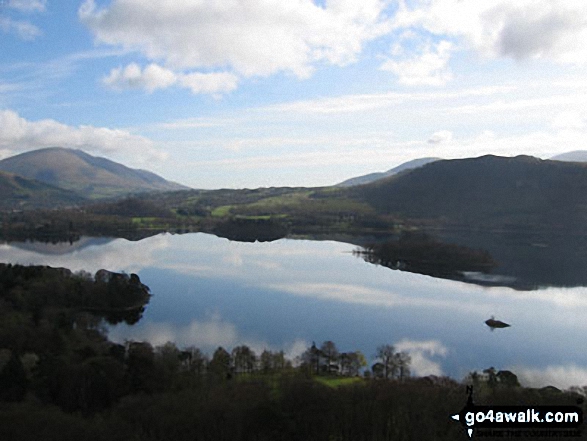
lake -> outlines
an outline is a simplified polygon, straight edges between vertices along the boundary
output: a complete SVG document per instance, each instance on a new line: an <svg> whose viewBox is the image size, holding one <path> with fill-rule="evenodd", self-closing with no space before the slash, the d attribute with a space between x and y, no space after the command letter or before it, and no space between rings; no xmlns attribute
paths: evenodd
<svg viewBox="0 0 587 441"><path fill-rule="evenodd" d="M284 351L293 359L314 342L334 341L340 351L361 350L372 365L377 345L388 344L409 352L412 358L412 373L416 375L448 375L460 381L471 370L480 371L492 366L499 370L509 369L516 373L523 385L564 387L587 384L587 353L584 342L587 329L587 287L550 287L528 291L515 290L508 287L482 286L394 270L368 263L352 254L356 246L340 242L284 239L272 242L240 243L201 233L179 235L163 234L134 242L123 239L84 238L74 243L47 244L35 242L0 244L0 262L40 264L94 272L100 269L137 273L153 294L141 321L134 326L116 325L108 332L111 340L122 342L126 339L147 340L156 345L171 341L180 346L194 345L211 354L219 345L229 349L241 344L249 345L259 354L265 348ZM512 325L508 328L491 331L484 323L491 315Z"/></svg>

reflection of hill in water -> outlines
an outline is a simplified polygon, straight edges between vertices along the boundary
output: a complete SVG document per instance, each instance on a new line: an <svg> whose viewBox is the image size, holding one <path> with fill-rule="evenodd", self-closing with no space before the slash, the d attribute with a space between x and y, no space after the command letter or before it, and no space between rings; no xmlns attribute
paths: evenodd
<svg viewBox="0 0 587 441"><path fill-rule="evenodd" d="M576 233L566 233L515 231L486 232L452 228L448 229L429 231L430 236L446 244L455 244L469 249L472 253L444 246L444 251L452 251L453 259L444 259L443 266L439 267L430 266L428 261L424 268L420 265L408 267L398 264L399 259L395 258L388 267L486 286L506 286L521 290L532 290L550 286L559 287L570 287L587 286L587 235ZM79 241L73 242L46 243L42 242L11 242L10 245L19 249L51 256L65 255L91 247L106 245L115 239L108 238L81 237ZM363 237L326 235L311 238L315 240L331 240L365 246L369 243L380 243L399 238ZM447 261L454 263L465 258L471 259L470 264L477 261L471 257L478 257L479 268L470 265L466 267L446 266ZM480 250L485 251L488 258L497 263L494 267L487 265L485 256L475 254ZM442 247L436 251L442 251Z"/></svg>
<svg viewBox="0 0 587 441"><path fill-rule="evenodd" d="M379 256L370 259L371 263L379 264L395 269L486 286L505 286L520 290L533 290L551 286L556 287L572 287L587 286L587 235L577 233L529 232L510 231L492 232L471 231L470 229L447 229L430 231L429 236L441 242L429 241L429 249L420 250L418 264L404 264L403 252L393 256L393 262L387 262ZM496 265L492 267L481 260L480 268L474 268L476 260L472 259L469 264L463 264L463 257L468 257L467 249L471 252L470 257L476 257L475 253L484 252ZM435 260L430 258L444 251L450 251L440 265L429 265ZM363 240L341 240L365 247L374 241L363 238ZM388 237L375 240L380 246L386 243L399 243L397 237L393 238ZM464 248L462 250L451 248L454 244Z"/></svg>
<svg viewBox="0 0 587 441"><path fill-rule="evenodd" d="M499 265L488 275L477 273L469 275L468 282L486 285L501 286L508 286L521 290L531 290L549 286L568 287L587 286L587 236L580 234L525 232L482 232L462 230L445 230L440 232L436 231L435 236L441 240L476 249L486 250Z"/></svg>
<svg viewBox="0 0 587 441"><path fill-rule="evenodd" d="M405 233L396 239L367 245L365 251L357 252L368 262L396 269L442 278L462 280L465 272L470 273L479 273L488 272L497 265L487 251L471 249L465 246L441 242L426 234L416 233Z"/></svg>
<svg viewBox="0 0 587 441"><path fill-rule="evenodd" d="M89 237L85 236L74 242L59 242L55 243L34 241L20 242L10 242L10 246L23 250L33 252L44 255L64 255L90 247L106 245L115 239L112 238Z"/></svg>

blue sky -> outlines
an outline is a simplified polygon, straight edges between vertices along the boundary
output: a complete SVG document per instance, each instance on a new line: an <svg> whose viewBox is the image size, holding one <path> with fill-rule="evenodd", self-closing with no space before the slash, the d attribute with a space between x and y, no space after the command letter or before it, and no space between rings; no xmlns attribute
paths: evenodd
<svg viewBox="0 0 587 441"><path fill-rule="evenodd" d="M568 151L585 149L587 128L587 3L582 0L335 0L107 0L0 0L0 158L50 145L77 148L136 167L152 170L171 180L198 188L330 185L356 175L386 170L410 159L427 156L458 158L488 154L510 155L527 154L545 158Z"/></svg>

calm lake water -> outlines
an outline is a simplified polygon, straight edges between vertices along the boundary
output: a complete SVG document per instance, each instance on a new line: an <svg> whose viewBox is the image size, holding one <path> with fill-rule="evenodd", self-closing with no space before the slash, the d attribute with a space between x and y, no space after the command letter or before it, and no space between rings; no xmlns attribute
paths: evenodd
<svg viewBox="0 0 587 441"><path fill-rule="evenodd" d="M587 287L549 288L531 291L518 291L505 287L485 287L388 269L370 264L353 255L354 245L329 241L281 240L269 243L239 243L201 233L181 235L162 234L136 242L121 239L85 238L73 244L10 243L0 245L0 261L24 264L40 264L94 272L100 269L137 273L153 294L142 320L135 326L120 325L110 329L110 339L121 342L126 339L147 340L156 345L171 341L181 346L194 345L209 353L219 346L230 348L245 343L259 353L265 348L286 351L291 358L297 356L314 341L318 344L326 340L333 340L341 351L361 350L372 364L377 345L389 344L411 353L413 375L447 375L460 380L470 371L488 368L511 369L526 386L554 386L587 385L587 354L585 343L587 331ZM491 315L513 326L491 332L484 323Z"/></svg>

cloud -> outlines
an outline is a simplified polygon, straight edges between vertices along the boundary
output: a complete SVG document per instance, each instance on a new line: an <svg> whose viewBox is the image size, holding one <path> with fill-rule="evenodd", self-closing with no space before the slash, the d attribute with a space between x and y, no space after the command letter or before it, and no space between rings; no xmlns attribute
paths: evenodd
<svg viewBox="0 0 587 441"><path fill-rule="evenodd" d="M119 90L133 88L140 88L152 92L158 89L164 89L176 85L190 89L194 94L205 93L216 94L229 92L237 88L238 79L235 75L228 73L221 72L217 73L200 73L178 74L170 70L153 63L142 69L137 63L131 63L124 68L120 67L112 69L109 75L103 78L103 83L111 88Z"/></svg>
<svg viewBox="0 0 587 441"><path fill-rule="evenodd" d="M168 67L174 69L227 69L240 76L266 76L279 72L288 72L299 78L308 78L318 64L325 63L341 66L354 62L366 43L384 34L389 28L383 13L388 5L389 0L327 0L323 7L308 0L290 1L272 0L259 0L220 2L215 0L159 2L132 0L115 0L107 7L99 9L93 0L86 0L78 10L79 19L94 33L97 42L123 47L130 51L138 51L151 60L163 60Z"/></svg>
<svg viewBox="0 0 587 441"><path fill-rule="evenodd" d="M30 41L33 40L42 34L41 30L39 28L27 21L23 21L13 20L7 17L0 16L0 30L4 33L13 33L17 35L22 39L26 41Z"/></svg>
<svg viewBox="0 0 587 441"><path fill-rule="evenodd" d="M14 34L23 40L27 41L31 41L42 35L42 31L39 28L28 21L22 20L15 20L6 16L0 16L0 32L7 34ZM41 12L45 11L46 0L10 0L3 6L7 6L10 9L16 10L22 13ZM1 1L0 6L2 6Z"/></svg>
<svg viewBox="0 0 587 441"><path fill-rule="evenodd" d="M115 89L136 88L144 88L151 92L157 89L163 89L169 87L177 82L177 78L174 73L155 64L151 64L142 71L139 65L135 63L131 63L124 68L121 67L112 69L109 75L103 79L103 83Z"/></svg>
<svg viewBox="0 0 587 441"><path fill-rule="evenodd" d="M451 141L453 136L451 131L445 130L441 130L443 131L438 131L431 135L427 142L430 144L434 144L435 145L444 143L449 142Z"/></svg>
<svg viewBox="0 0 587 441"><path fill-rule="evenodd" d="M576 130L585 129L587 121L585 117L576 112L568 111L558 114L552 121L551 126L556 129L565 130Z"/></svg>
<svg viewBox="0 0 587 441"><path fill-rule="evenodd" d="M231 119L194 117L195 118L187 118L175 120L168 122L154 124L151 126L158 129L169 130L201 129L208 128L213 128L224 127L230 124L234 124L236 120ZM0 83L0 92L2 86Z"/></svg>
<svg viewBox="0 0 587 441"><path fill-rule="evenodd" d="M164 159L167 155L154 147L154 143L146 137L134 135L124 130L82 125L75 127L66 125L52 119L48 119L36 121L29 121L21 117L15 112L11 110L0 110L0 117L0 146L17 152L46 147L55 147L82 148L91 152L104 153L130 153L153 158Z"/></svg>
<svg viewBox="0 0 587 441"><path fill-rule="evenodd" d="M157 263L159 255L169 248L171 235L157 235L149 239L135 242L119 239L112 240L104 239L81 239L72 246L68 244L58 244L37 246L33 243L17 244L7 244L0 247L0 261L8 261L25 265L33 264L38 265L48 265L68 268L74 271L84 270L94 273L100 269L107 269L113 271L125 271L129 273L136 273ZM142 256L138 260L137 256Z"/></svg>
<svg viewBox="0 0 587 441"><path fill-rule="evenodd" d="M194 94L203 93L210 93L214 94L221 93L227 93L237 88L238 81L238 77L233 74L225 72L211 73L196 73L184 74L179 77L179 82L182 86L190 89Z"/></svg>
<svg viewBox="0 0 587 441"><path fill-rule="evenodd" d="M27 12L41 12L45 11L46 7L46 0L9 0L7 6L10 8L16 9L20 11Z"/></svg>
<svg viewBox="0 0 587 441"><path fill-rule="evenodd" d="M143 88L150 92L172 86L187 88L195 94L223 94L236 89L243 77L267 76L282 72L304 80L322 65L345 66L356 61L368 43L385 36L396 41L379 69L396 74L399 83L410 86L443 86L453 78L449 65L451 57L457 50L468 48L488 58L542 59L575 64L587 64L587 4L582 0L490 0L483 2L454 0L327 0L319 3L312 0L285 2L278 0L238 0L219 2L214 0L159 2L140 0L113 0L104 6L98 6L94 0L85 0L78 10L79 19L93 34L96 42L139 53L153 63L141 70L135 63L113 69L103 82L118 89ZM41 4L37 0L25 3Z"/></svg>
<svg viewBox="0 0 587 441"><path fill-rule="evenodd" d="M391 72L397 76L400 84L412 86L421 85L440 86L445 84L452 79L452 74L448 68L448 64L451 53L454 49L454 44L444 40L434 45L428 44L420 49L419 53L415 54L409 54L409 56L399 60L391 58L381 65L380 69Z"/></svg>
<svg viewBox="0 0 587 441"><path fill-rule="evenodd" d="M513 91L511 86L495 86L478 88L462 89L452 92L439 91L435 92L423 92L403 93L393 92L369 94L358 94L344 95L337 97L320 98L308 100L302 100L268 106L258 109L269 112L312 114L326 114L362 113L369 111L392 108L396 109L400 106L412 103L427 103L432 106L436 102L444 101L450 103L458 99L497 95Z"/></svg>
<svg viewBox="0 0 587 441"><path fill-rule="evenodd" d="M283 350L287 359L292 360L301 355L309 346L308 342L298 339L291 342L287 342L280 347L273 347L265 342L242 334L233 323L223 320L219 314L214 313L200 320L193 320L188 324L183 326L168 322L143 322L133 326L118 326L109 331L109 338L113 341L122 343L126 340L147 341L155 346L162 345L171 341L181 348L192 346L198 347L204 351L212 352L220 345L229 351L239 345L247 345L259 356L265 349L277 351Z"/></svg>
<svg viewBox="0 0 587 441"><path fill-rule="evenodd" d="M547 59L564 63L583 64L587 62L587 49L584 43L587 37L587 3L581 0L521 0L514 2L507 0L493 0L481 2L454 0L433 0L409 2L401 0L398 12L394 18L394 28L399 29L414 29L431 33L438 36L449 36L461 38L472 48L485 56L492 57L509 57L517 60L530 59Z"/></svg>
<svg viewBox="0 0 587 441"><path fill-rule="evenodd" d="M131 339L141 341L147 341L156 346L164 344L169 341L176 343L179 347L194 346L199 347L206 350L220 346L227 348L234 346L239 341L237 329L233 324L222 320L219 315L215 314L204 320L192 320L187 326L181 326L170 323L152 322L148 322L141 326L117 328L110 332L110 338L114 341L123 341L126 339Z"/></svg>
<svg viewBox="0 0 587 441"><path fill-rule="evenodd" d="M269 288L298 296L354 304L377 306L389 308L404 307L452 308L467 311L472 311L472 307L459 301L434 299L427 297L412 295L407 296L383 289L362 286L358 285L338 283L280 283L271 285L270 284Z"/></svg>
<svg viewBox="0 0 587 441"><path fill-rule="evenodd" d="M567 389L573 386L587 386L587 368L573 365L567 365L549 366L543 369L522 367L514 367L510 370L517 375L521 384L526 387L538 387L553 386L562 389Z"/></svg>
<svg viewBox="0 0 587 441"><path fill-rule="evenodd" d="M436 340L418 341L408 340L404 339L394 345L396 350L409 353L411 358L411 370L413 375L418 376L427 376L429 375L442 376L443 372L440 363L434 361L429 358L434 357L440 357L444 358L448 353L448 349L440 342Z"/></svg>

